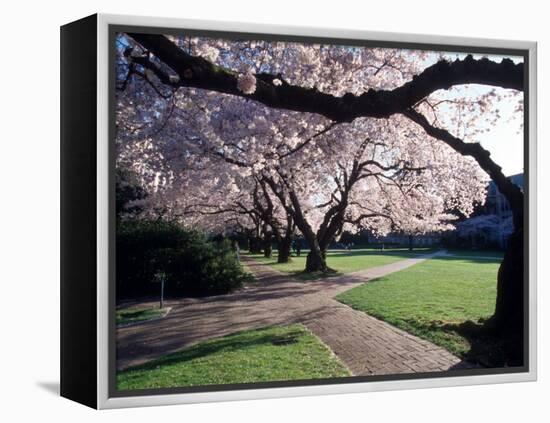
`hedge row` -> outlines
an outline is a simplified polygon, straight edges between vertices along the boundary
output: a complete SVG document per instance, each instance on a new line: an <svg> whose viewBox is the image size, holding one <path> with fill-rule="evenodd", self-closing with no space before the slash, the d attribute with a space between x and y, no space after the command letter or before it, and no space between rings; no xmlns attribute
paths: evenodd
<svg viewBox="0 0 550 423"><path fill-rule="evenodd" d="M185 229L175 223L160 221L149 221L122 221L117 223L116 258L117 299L135 298L140 296L159 295L159 280L162 276L165 280L165 296L202 296L224 294L241 286L247 275L243 271L228 240L210 241L201 232Z"/></svg>

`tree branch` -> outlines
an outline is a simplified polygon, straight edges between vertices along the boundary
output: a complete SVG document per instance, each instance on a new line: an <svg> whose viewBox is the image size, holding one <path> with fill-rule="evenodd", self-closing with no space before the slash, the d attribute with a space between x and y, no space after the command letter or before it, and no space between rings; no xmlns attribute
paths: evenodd
<svg viewBox="0 0 550 423"><path fill-rule="evenodd" d="M514 220L516 225L522 225L521 220L523 216L523 194L520 188L507 178L502 171L502 168L493 161L490 156L490 152L482 147L480 143L467 143L445 130L431 125L424 115L412 109L410 109L402 113L423 128L426 133L432 137L440 140L444 142L456 151L463 155L473 157L479 165L491 178L495 183L500 192L507 198L514 213Z"/></svg>
<svg viewBox="0 0 550 423"><path fill-rule="evenodd" d="M237 73L213 64L201 57L195 57L185 52L163 35L129 33L128 35L177 73L179 81L163 78L169 85L194 87L238 96L255 100L269 107L304 112L316 113L338 122L350 122L360 116L380 118L387 117L408 109L435 91L449 88L455 85L475 83L519 90L524 89L523 63L516 64L508 59L503 59L501 63L496 63L485 58L477 60L470 56L453 62L441 61L427 68L408 82L393 90L370 90L358 96L349 93L339 97L321 92L314 88L306 88L289 84L283 81L279 86L272 83L280 77L269 74L257 74L256 91L251 94L245 94L237 88ZM140 64L145 65L142 59Z"/></svg>

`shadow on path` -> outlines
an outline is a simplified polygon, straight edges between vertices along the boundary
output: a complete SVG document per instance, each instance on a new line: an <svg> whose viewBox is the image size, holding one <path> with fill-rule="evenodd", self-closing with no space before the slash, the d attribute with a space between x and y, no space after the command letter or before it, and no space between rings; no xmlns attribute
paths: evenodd
<svg viewBox="0 0 550 423"><path fill-rule="evenodd" d="M141 364L191 346L199 342L225 336L239 331L269 326L302 323L330 347L354 375L393 374L401 373L446 371L459 364L461 360L442 348L398 329L363 312L357 311L337 301L333 297L346 290L372 279L404 269L439 254L437 252L422 255L363 271L305 282L275 270L249 257L243 256L243 261L259 282L232 294L198 299L186 299L170 301L171 313L162 320L147 322L137 326L117 329L117 368L122 369Z"/></svg>

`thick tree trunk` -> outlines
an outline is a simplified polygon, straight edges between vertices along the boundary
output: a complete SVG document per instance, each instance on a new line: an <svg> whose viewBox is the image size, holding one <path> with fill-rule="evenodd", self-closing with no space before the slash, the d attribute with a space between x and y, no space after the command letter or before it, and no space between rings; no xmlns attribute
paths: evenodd
<svg viewBox="0 0 550 423"><path fill-rule="evenodd" d="M271 258L272 254L272 233L267 231L264 235L263 240L263 247L264 257L267 258Z"/></svg>
<svg viewBox="0 0 550 423"><path fill-rule="evenodd" d="M310 251L307 256L306 261L306 265L305 272L325 272L329 269L326 264L326 254L316 245L310 247Z"/></svg>
<svg viewBox="0 0 550 423"><path fill-rule="evenodd" d="M283 238L278 244L278 263L288 263L290 260L292 239L290 238Z"/></svg>
<svg viewBox="0 0 550 423"><path fill-rule="evenodd" d="M508 185L499 186L499 190L506 196L513 213L514 231L508 240L506 252L499 268L497 279L497 295L494 315L486 322L486 328L495 330L499 337L504 343L508 366L524 365L524 327L525 323L524 308L524 290L528 281L524 276L524 260L523 193L518 194L519 189L507 179Z"/></svg>
<svg viewBox="0 0 550 423"><path fill-rule="evenodd" d="M523 206L524 196L520 188L504 175L501 168L491 158L491 154L478 143L466 143L443 129L432 126L423 115L413 110L409 110L405 114L421 126L431 136L442 140L462 155L473 156L482 169L486 171L496 185L501 194L505 196L512 210L515 230L508 240L508 247L498 272L497 285L497 297L494 315L484 324L487 330L496 332L505 344L506 354L509 365L523 365L523 340L525 319L523 315L524 311L524 301L523 290L527 281L524 277L523 268L524 263L523 250Z"/></svg>
<svg viewBox="0 0 550 423"><path fill-rule="evenodd" d="M527 282L524 278L524 252L523 227L519 226L509 238L506 252L498 272L497 283L497 297L494 315L487 322L486 327L493 330L503 339L507 351L508 365L523 365L523 343L525 319L524 314L524 286Z"/></svg>

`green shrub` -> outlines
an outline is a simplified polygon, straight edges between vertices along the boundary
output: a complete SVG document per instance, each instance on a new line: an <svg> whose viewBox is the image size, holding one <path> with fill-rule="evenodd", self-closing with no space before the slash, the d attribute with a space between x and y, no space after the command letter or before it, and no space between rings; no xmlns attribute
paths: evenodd
<svg viewBox="0 0 550 423"><path fill-rule="evenodd" d="M185 229L175 223L160 221L129 221L118 223L117 232L116 255L117 299L154 295L158 295L160 289L154 275L162 271L166 276L165 283L165 292L167 296L201 296L225 294L241 286L246 277L229 242L225 240L215 242L209 241L201 232Z"/></svg>

